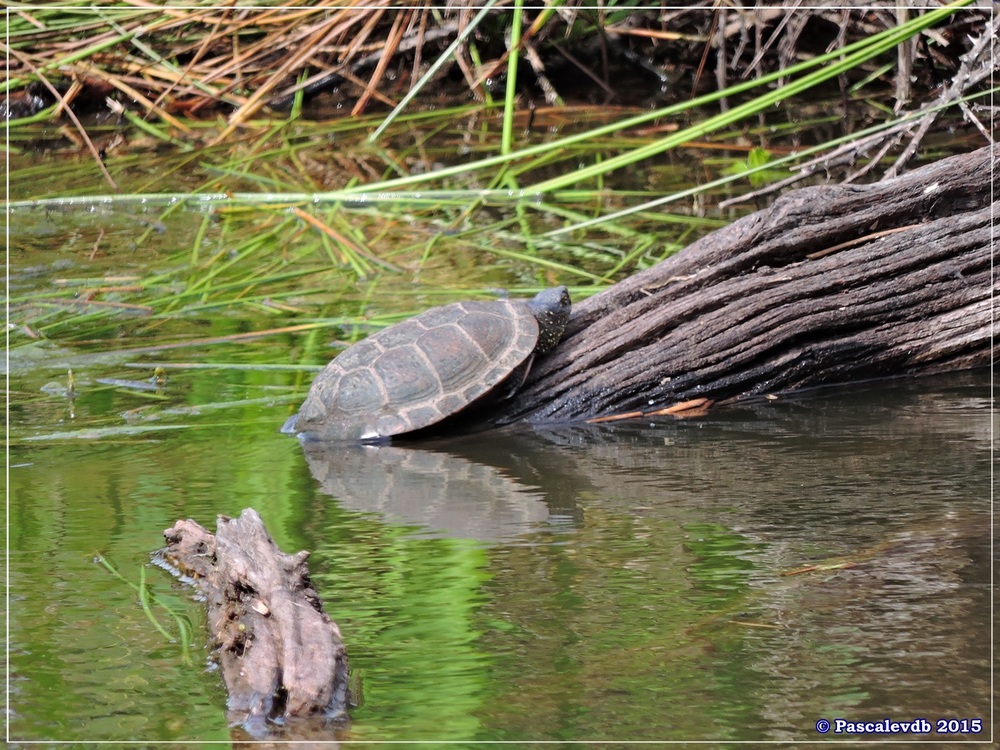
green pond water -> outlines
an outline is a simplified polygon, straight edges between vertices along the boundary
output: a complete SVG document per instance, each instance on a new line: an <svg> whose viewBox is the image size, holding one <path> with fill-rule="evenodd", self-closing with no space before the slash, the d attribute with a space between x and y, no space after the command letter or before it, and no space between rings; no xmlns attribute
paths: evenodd
<svg viewBox="0 0 1000 750"><path fill-rule="evenodd" d="M340 739L509 740L533 739L814 740L817 719L988 718L990 703L990 390L984 374L890 384L714 413L702 419L540 431L516 430L411 448L309 451L277 430L291 409L287 398L300 374L201 369L175 375L155 394L99 384L95 378L123 372L119 365L78 365L75 403L48 388L61 356L51 351L45 364L12 371L10 475L11 738L21 740L229 740L224 690L205 650L202 611L192 592L148 562L165 529L183 517L214 527L215 516L254 507L284 550L310 549L313 580L344 635L363 698L349 726L329 729ZM132 590L94 561L100 554L135 583L145 565L147 582L194 625L190 658L151 627ZM129 430L123 414L151 401L158 416ZM228 409L197 408L239 400L249 404Z"/></svg>
<svg viewBox="0 0 1000 750"><path fill-rule="evenodd" d="M459 277L470 287L524 287L559 281L455 241L421 268L421 279L388 274L376 283L332 279L329 290L300 300L286 282L273 296L225 250L258 230L203 222L207 214L178 212L161 224L159 210L131 214L88 207L15 211L10 245L9 584L10 739L18 741L236 742L247 738L227 717L225 690L206 650L203 608L192 590L149 562L167 527L188 517L214 530L216 516L254 507L284 551L309 550L312 579L343 634L361 699L348 725L327 727L321 737L344 740L653 740L696 741L860 739L857 734L817 732L817 721L931 721L931 733L894 735L897 740L983 739L990 730L992 388L986 373L881 383L711 412L702 418L508 430L405 448L309 450L277 430L303 399L314 370L339 350L329 345L365 333L354 325L223 339L304 322L404 314L457 298L460 290L439 291L436 281ZM100 557L135 585L141 578L193 628L190 649L156 632L133 590L97 561ZM944 723L962 735L938 733L938 719L983 721L983 733ZM201 231L207 239L196 258L188 249ZM54 175L38 175L48 194L57 189ZM292 248L263 247L280 258ZM167 381L149 382L158 365ZM417 221L405 231L432 231ZM189 293L177 309L168 299Z"/></svg>

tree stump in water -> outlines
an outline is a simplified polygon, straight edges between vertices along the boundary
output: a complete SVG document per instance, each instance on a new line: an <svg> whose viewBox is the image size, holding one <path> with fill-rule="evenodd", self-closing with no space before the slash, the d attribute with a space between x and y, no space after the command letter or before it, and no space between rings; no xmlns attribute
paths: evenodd
<svg viewBox="0 0 1000 750"><path fill-rule="evenodd" d="M565 338L553 353L535 365L524 388L514 398L492 407L487 417L492 423L568 421L636 411L647 413L691 399L731 400L875 378L953 371L988 365L991 360L991 293L997 278L991 268L991 172L1000 152L995 146L936 162L905 175L870 185L808 187L785 195L769 207L701 239L678 254L576 305Z"/></svg>
<svg viewBox="0 0 1000 750"><path fill-rule="evenodd" d="M215 536L194 521L182 520L163 533L168 544L161 554L165 561L193 579L206 596L209 627L229 696L230 719L258 738L267 733L265 722L312 716L336 719L346 716L348 696L348 659L338 627L323 610L321 602L308 577L307 552L285 555L269 536L257 512L248 508L235 520L220 515Z"/></svg>

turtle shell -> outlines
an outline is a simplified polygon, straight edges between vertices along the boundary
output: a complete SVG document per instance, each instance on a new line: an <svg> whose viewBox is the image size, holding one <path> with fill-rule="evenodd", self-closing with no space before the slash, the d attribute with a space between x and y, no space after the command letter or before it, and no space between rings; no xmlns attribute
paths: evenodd
<svg viewBox="0 0 1000 750"><path fill-rule="evenodd" d="M525 300L466 301L435 308L372 335L336 356L316 378L302 407L286 424L282 431L304 433L310 437L335 441L376 441L429 427L458 412L496 388L530 357L539 339L539 324Z"/></svg>

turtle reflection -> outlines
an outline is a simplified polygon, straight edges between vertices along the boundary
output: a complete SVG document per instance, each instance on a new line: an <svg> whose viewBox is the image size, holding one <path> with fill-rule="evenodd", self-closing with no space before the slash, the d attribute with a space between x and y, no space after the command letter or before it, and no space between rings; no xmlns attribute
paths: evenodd
<svg viewBox="0 0 1000 750"><path fill-rule="evenodd" d="M474 539L489 542L509 540L559 523L559 518L551 518L543 493L524 487L496 468L446 452L387 446L328 444L316 441L302 444L309 467L324 494L332 495L347 509L381 514L392 520L425 527L431 535Z"/></svg>

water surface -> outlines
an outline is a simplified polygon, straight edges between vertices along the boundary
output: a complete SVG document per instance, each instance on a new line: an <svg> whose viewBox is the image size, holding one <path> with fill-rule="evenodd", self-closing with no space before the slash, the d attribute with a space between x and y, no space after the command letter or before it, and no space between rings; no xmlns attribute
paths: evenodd
<svg viewBox="0 0 1000 750"><path fill-rule="evenodd" d="M511 260L524 244L497 226L540 219L511 214L490 229L472 219L462 238L450 237L437 207L406 223L358 209L330 208L326 216L377 242L401 269L370 278L351 274L285 213L225 214L80 206L21 209L12 213L9 486L11 737L23 741L227 741L244 737L227 723L225 691L206 651L202 607L192 591L149 562L166 529L184 517L214 528L216 516L255 508L283 550L309 549L312 578L345 638L361 700L348 727L329 727L328 738L371 740L815 740L817 720L981 719L990 725L991 413L989 378L984 374L885 383L723 409L695 419L509 430L412 447L308 449L277 430L302 399L313 371L381 316L400 316L495 286L512 290L556 283L535 265ZM194 641L187 651L152 627L131 587L142 579L193 628ZM12 195L95 194L104 188L68 183L69 161L32 166L39 182L21 179ZM141 186L175 190L152 161L130 176ZM693 172L663 167L664 180L700 181L705 163L691 157ZM585 253L573 259L603 278L610 261ZM667 244L660 238L640 265L657 261ZM619 237L621 257L632 257L634 237ZM128 582L111 575L97 557L112 564ZM682 225L674 244L692 240Z"/></svg>
<svg viewBox="0 0 1000 750"><path fill-rule="evenodd" d="M314 581L344 635L363 698L348 727L329 735L357 739L523 740L527 739L814 740L817 719L980 718L990 724L990 392L985 374L900 382L716 411L696 420L507 431L410 448L308 450L277 430L293 405L265 394L285 394L295 375L202 369L173 377L158 393L153 421L136 423L137 432L90 433L88 427L129 426L120 415L147 396L94 382L114 365L83 367L75 403L42 388L51 376L36 369L14 372L12 387L24 396L13 411L10 485L12 737L22 740L227 740L224 691L206 656L201 608L190 591L147 561L174 520L190 517L212 528L215 516L254 507L284 550L308 549ZM93 561L102 554L134 582L143 566L156 591L191 620L196 635L190 663L148 623L133 591ZM196 406L243 398L254 404L237 409L199 412Z"/></svg>

